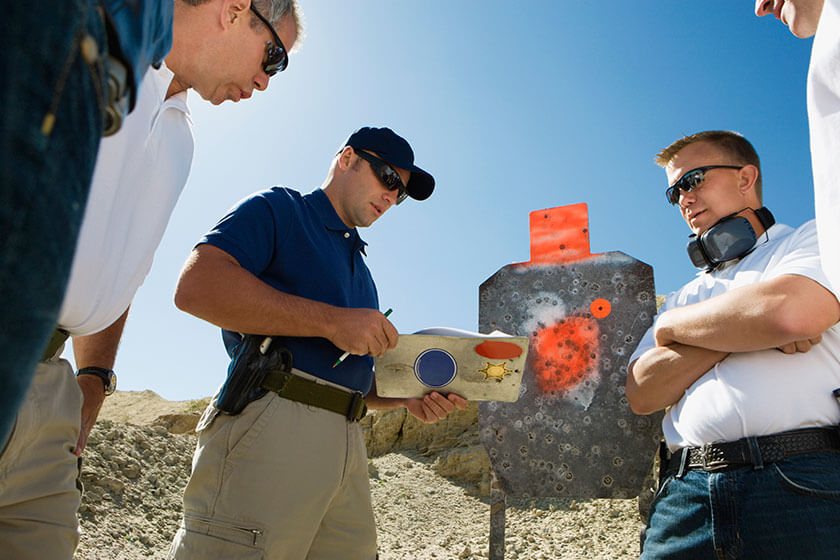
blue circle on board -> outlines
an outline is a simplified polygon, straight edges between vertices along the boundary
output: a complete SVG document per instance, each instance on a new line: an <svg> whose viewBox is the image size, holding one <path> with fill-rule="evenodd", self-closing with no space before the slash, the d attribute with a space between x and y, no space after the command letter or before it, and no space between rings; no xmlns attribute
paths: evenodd
<svg viewBox="0 0 840 560"><path fill-rule="evenodd" d="M415 360L414 367L415 376L422 384L429 387L438 388L447 385L453 381L457 373L457 364L453 356L444 350L435 348L423 351Z"/></svg>

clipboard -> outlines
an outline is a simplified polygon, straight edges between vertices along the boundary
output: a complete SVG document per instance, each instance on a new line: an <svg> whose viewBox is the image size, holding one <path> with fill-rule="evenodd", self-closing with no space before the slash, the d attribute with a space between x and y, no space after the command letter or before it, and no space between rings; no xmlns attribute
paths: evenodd
<svg viewBox="0 0 840 560"><path fill-rule="evenodd" d="M488 334L484 334L443 327L436 327L401 336L396 347L374 361L377 394L382 397L409 398L419 398L432 391L458 394L469 400L515 402L518 398L528 352L529 341L528 337L514 337L498 331Z"/></svg>

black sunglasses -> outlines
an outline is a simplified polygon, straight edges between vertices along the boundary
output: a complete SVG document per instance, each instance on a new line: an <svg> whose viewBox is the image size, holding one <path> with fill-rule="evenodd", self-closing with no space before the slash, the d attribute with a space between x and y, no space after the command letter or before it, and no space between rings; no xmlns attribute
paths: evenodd
<svg viewBox="0 0 840 560"><path fill-rule="evenodd" d="M259 20L267 26L274 39L274 43L266 41L266 59L263 65L263 70L267 76L272 76L285 70L288 64L288 54L283 44L271 23L259 12L252 2L250 8Z"/></svg>
<svg viewBox="0 0 840 560"><path fill-rule="evenodd" d="M705 175L708 170L719 168L738 169L742 169L744 166L722 165L711 165L696 168L689 171L684 174L671 186L666 189L666 198L671 205L677 205L679 201L680 191L689 192L695 189L702 184L705 179Z"/></svg>
<svg viewBox="0 0 840 560"><path fill-rule="evenodd" d="M400 204L408 195L406 188L397 172L386 162L369 153L359 150L353 150L357 155L368 162L374 172L389 191L398 190L396 204Z"/></svg>

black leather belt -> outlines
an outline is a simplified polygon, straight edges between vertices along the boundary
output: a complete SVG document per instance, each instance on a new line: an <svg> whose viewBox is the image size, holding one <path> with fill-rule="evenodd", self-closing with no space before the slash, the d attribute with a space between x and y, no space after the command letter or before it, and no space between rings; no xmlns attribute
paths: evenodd
<svg viewBox="0 0 840 560"><path fill-rule="evenodd" d="M674 452L668 461L667 471L679 471L699 469L709 472L723 471L746 466L772 463L791 456L826 451L840 451L840 428L806 428L752 438L745 438L731 442L707 444L701 447L682 448Z"/></svg>
<svg viewBox="0 0 840 560"><path fill-rule="evenodd" d="M367 409L363 394L358 391L350 392L316 382L282 370L271 370L266 375L261 384L262 388L275 392L283 398L324 409L345 416L349 421L356 422L366 415Z"/></svg>

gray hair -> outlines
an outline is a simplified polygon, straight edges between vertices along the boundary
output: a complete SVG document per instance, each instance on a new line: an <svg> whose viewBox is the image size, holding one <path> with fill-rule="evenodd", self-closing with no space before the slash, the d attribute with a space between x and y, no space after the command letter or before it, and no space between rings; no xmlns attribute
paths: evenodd
<svg viewBox="0 0 840 560"><path fill-rule="evenodd" d="M284 17L288 15L293 19L296 29L296 39L294 45L291 46L285 45L289 52L296 52L299 50L304 38L304 15L297 1L295 0L251 0L254 5L264 17L275 25ZM258 18L252 18L251 25L255 29L262 25Z"/></svg>

